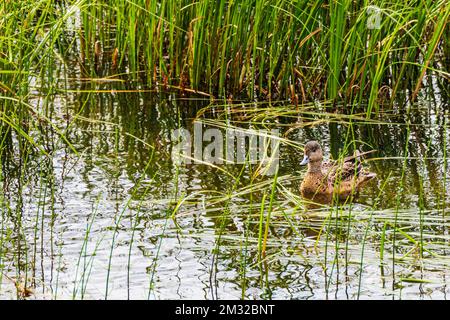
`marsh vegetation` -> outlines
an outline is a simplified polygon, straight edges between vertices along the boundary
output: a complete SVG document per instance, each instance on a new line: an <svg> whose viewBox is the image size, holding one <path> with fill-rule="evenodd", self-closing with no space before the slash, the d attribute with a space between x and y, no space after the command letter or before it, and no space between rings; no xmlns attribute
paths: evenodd
<svg viewBox="0 0 450 320"><path fill-rule="evenodd" d="M0 297L6 299L38 298L111 299L373 299L446 299L450 291L450 220L449 150L450 8L449 1L324 1L264 0L246 1L42 0L3 1L0 5L0 215ZM192 132L195 121L205 128L243 130L279 130L278 170L272 175L264 175L258 163L247 158L241 163L208 163L176 164L173 160L173 130L184 128ZM313 207L299 195L299 187L305 172L300 165L305 141L320 140L326 157L338 159L356 150L378 150L365 161L365 166L378 175L355 200Z"/></svg>

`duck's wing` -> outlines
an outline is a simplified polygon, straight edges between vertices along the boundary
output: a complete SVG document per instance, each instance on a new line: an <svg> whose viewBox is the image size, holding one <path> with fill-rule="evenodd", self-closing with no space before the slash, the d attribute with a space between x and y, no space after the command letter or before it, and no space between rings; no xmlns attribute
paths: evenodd
<svg viewBox="0 0 450 320"><path fill-rule="evenodd" d="M325 173L329 173L337 164L338 163L334 160L329 159L328 161L322 162L322 171Z"/></svg>
<svg viewBox="0 0 450 320"><path fill-rule="evenodd" d="M333 183L337 181L337 182L348 181L352 179L353 177L357 176L361 173L363 169L361 163L355 163L351 162L347 161L349 162L345 162L340 165L335 166L330 169L328 177L329 177L329 181Z"/></svg>
<svg viewBox="0 0 450 320"><path fill-rule="evenodd" d="M351 180L353 177L362 175L363 169L361 162L362 158L366 155L374 152L377 150L372 150L364 152L361 152L357 149L354 154L345 158L340 162L337 160L329 160L322 164L322 170L324 174L328 175L329 181L333 183L338 180L341 181L346 181Z"/></svg>

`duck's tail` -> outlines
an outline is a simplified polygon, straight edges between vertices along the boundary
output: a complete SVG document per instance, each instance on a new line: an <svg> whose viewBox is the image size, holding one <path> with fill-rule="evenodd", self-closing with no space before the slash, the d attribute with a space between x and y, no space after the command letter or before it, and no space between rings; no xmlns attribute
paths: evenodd
<svg viewBox="0 0 450 320"><path fill-rule="evenodd" d="M377 176L376 173L368 172L361 172L361 173L358 178L357 183L357 188L359 188L366 184L368 182L373 179Z"/></svg>

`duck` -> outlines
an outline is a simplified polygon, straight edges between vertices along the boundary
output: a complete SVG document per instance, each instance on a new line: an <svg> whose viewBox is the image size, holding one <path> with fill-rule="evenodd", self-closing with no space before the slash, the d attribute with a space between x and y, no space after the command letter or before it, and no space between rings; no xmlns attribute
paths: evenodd
<svg viewBox="0 0 450 320"><path fill-rule="evenodd" d="M324 162L322 149L320 145L317 141L310 141L305 144L304 151L304 157L300 165L308 165L308 169L301 184L300 189L302 197L306 199L321 203L330 203L333 199L333 195L337 195L339 200L346 200L350 197L357 195L363 186L376 177L376 174L368 171L362 167L361 160L362 156L377 151L375 150L367 151L362 153L357 150L353 156L348 156L341 161L331 160Z"/></svg>

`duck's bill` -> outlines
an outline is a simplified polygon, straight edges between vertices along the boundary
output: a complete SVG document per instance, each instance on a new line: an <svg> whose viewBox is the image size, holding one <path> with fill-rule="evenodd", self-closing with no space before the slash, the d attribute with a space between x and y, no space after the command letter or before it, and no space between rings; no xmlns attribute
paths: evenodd
<svg viewBox="0 0 450 320"><path fill-rule="evenodd" d="M301 163L299 164L301 165L305 165L309 163L309 157L305 155Z"/></svg>

